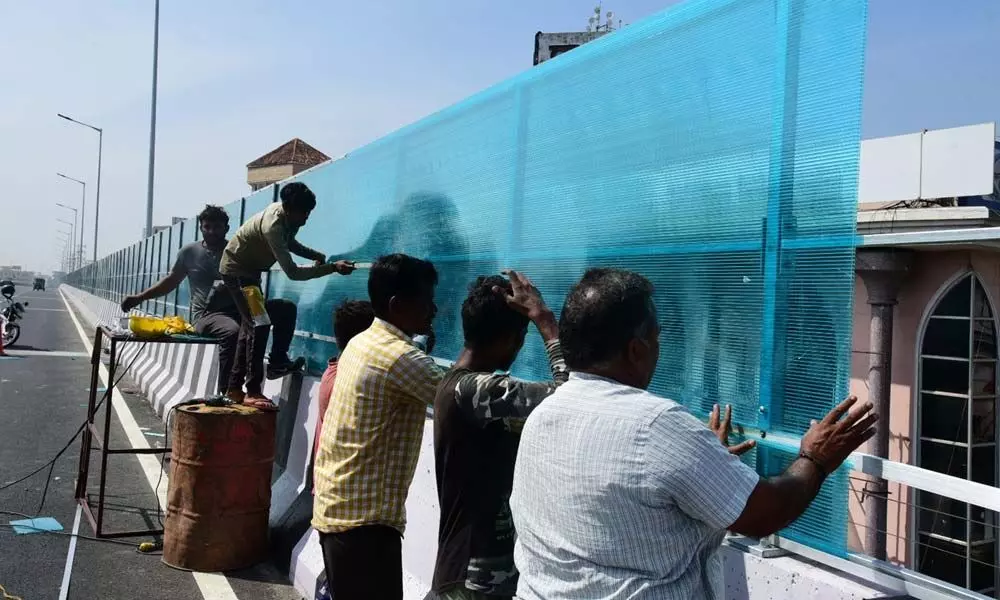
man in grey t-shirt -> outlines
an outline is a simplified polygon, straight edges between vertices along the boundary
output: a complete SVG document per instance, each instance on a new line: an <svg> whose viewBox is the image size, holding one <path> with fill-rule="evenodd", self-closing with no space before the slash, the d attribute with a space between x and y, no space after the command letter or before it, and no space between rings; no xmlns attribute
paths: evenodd
<svg viewBox="0 0 1000 600"><path fill-rule="evenodd" d="M136 295L126 297L121 304L122 311L128 312L146 300L164 296L175 290L184 279L188 279L190 290L190 320L198 333L219 339L219 369L218 392L226 394L231 372L235 371L240 382L247 369L246 360L238 356L236 351L239 333L240 315L230 295L222 285L219 266L227 242L226 235L229 229L229 216L221 207L209 205L197 216L202 239L188 244L179 249L170 273L151 287ZM274 330L274 336L267 368L267 379L275 379L302 368L304 359L290 360L287 353L292 339L297 313L296 305L286 300L272 299L267 301L266 308ZM266 336L259 347L261 362L266 346Z"/></svg>

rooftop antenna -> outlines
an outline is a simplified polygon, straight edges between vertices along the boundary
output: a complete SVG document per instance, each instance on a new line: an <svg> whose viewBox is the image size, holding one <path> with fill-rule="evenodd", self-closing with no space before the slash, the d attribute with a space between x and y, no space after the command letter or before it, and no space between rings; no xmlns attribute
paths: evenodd
<svg viewBox="0 0 1000 600"><path fill-rule="evenodd" d="M593 10L593 15L589 17L586 31L589 33L598 32L610 32L615 30L614 20L614 13L609 11L604 15L606 20L603 24L601 23L603 7L600 2Z"/></svg>

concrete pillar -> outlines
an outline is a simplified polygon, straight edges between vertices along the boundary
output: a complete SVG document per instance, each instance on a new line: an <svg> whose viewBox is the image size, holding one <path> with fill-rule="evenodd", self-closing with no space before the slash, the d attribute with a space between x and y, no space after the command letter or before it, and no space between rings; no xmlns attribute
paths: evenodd
<svg viewBox="0 0 1000 600"><path fill-rule="evenodd" d="M871 442L871 453L882 458L888 458L890 434L889 422L894 308L897 303L897 294L902 283L908 274L912 263L912 251L887 248L883 249L858 249L856 257L856 271L864 283L870 307L870 326L869 365L867 384L870 399L879 417L876 435ZM865 488L863 505L866 518L864 543L865 551L876 559L886 560L887 505L888 485L883 478L871 478Z"/></svg>

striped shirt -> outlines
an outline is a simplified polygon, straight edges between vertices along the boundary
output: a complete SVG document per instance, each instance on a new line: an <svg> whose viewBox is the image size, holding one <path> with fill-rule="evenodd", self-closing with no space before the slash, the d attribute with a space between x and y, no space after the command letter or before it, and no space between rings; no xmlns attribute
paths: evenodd
<svg viewBox="0 0 1000 600"><path fill-rule="evenodd" d="M376 318L372 326L352 339L338 361L336 378L324 421L315 468L315 495L312 525L319 532L334 533L374 524L391 526L402 534L405 527L405 502L420 451L427 408L434 400L436 388L445 373L429 356L417 348L409 337L393 325Z"/></svg>
<svg viewBox="0 0 1000 600"><path fill-rule="evenodd" d="M572 372L570 379L532 413L524 428L517 457L510 503L518 536L515 545L515 563L520 573L517 595L519 599L721 600L723 577L718 553L727 527L739 517L760 477L726 450L708 428L673 401L593 375Z"/></svg>

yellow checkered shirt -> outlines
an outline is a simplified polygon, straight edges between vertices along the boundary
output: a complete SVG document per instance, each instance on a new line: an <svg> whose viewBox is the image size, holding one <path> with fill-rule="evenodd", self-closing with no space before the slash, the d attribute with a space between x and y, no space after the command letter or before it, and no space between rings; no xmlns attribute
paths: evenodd
<svg viewBox="0 0 1000 600"><path fill-rule="evenodd" d="M405 500L414 475L421 445L427 407L433 404L436 388L445 373L429 356L417 348L406 334L387 322L376 318L372 326L352 339L338 361L338 370L323 426L314 470L315 488L313 527L319 532L334 533L372 524L388 525L403 533L405 526Z"/></svg>

